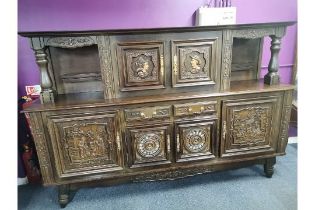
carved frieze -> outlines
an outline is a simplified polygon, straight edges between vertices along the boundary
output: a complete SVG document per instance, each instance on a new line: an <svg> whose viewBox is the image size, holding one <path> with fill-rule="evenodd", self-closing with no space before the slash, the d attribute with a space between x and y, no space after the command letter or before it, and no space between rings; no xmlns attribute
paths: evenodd
<svg viewBox="0 0 315 210"><path fill-rule="evenodd" d="M185 169L171 170L160 172L151 173L142 175L138 175L134 180L134 182L149 181L168 180L173 180L188 177L197 175L213 171L210 169L212 168L201 167L199 168L193 168Z"/></svg>
<svg viewBox="0 0 315 210"><path fill-rule="evenodd" d="M49 38L46 43L47 46L57 47L64 48L75 48L87 46L92 46L90 45L96 44L94 40L90 37L52 37L54 38Z"/></svg>
<svg viewBox="0 0 315 210"><path fill-rule="evenodd" d="M233 31L233 36L236 37L241 38L252 39L261 38L266 36L273 35L275 33L275 29L273 28L263 28L259 29L255 29L237 30Z"/></svg>

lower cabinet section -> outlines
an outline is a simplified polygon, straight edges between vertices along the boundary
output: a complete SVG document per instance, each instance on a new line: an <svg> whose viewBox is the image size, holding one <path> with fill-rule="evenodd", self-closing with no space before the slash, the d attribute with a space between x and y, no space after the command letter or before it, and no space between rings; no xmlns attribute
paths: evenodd
<svg viewBox="0 0 315 210"><path fill-rule="evenodd" d="M205 159L209 159L214 158L215 149L216 129L216 123L217 119L211 119L213 120L193 121L184 121L176 123L175 129L176 133L176 158L177 162L189 161L196 160Z"/></svg>
<svg viewBox="0 0 315 210"><path fill-rule="evenodd" d="M122 170L123 160L121 150L121 141L118 128L117 113L113 112L105 113L101 112L99 113L65 114L57 115L52 115L48 117L48 128L53 150L54 162L56 167L56 171L59 178L64 178L89 174L111 172L119 170Z"/></svg>
<svg viewBox="0 0 315 210"><path fill-rule="evenodd" d="M126 142L128 149L128 163L130 167L140 167L158 165L170 163L171 155L170 139L171 137L171 128L170 124L158 125L152 124L148 125L139 127L134 127L127 129Z"/></svg>
<svg viewBox="0 0 315 210"><path fill-rule="evenodd" d="M260 153L266 153L275 152L278 132L280 112L280 97L262 97L258 98L254 98L231 100L223 101L222 112L222 121L221 144L221 156L223 157L245 155Z"/></svg>
<svg viewBox="0 0 315 210"><path fill-rule="evenodd" d="M257 97L253 94L247 96L241 95L218 97L193 101L179 100L171 104L159 103L154 106L148 103L137 106L122 106L112 110L102 110L102 107L89 109L66 110L41 113L31 113L32 131L35 135L35 143L41 157L41 164L46 183L53 184L72 184L102 180L110 182L129 180L135 181L173 179L212 171L241 166L243 162L264 164L267 172L271 177L279 145L284 148L286 143L281 136L284 128L281 124L286 118L287 112L281 111L283 106L288 106L288 102L284 105L286 94L279 92L271 94L262 94ZM129 113L144 112L146 117L133 119ZM184 114L179 114L181 110L189 110ZM163 118L157 117L161 115L163 107Z"/></svg>

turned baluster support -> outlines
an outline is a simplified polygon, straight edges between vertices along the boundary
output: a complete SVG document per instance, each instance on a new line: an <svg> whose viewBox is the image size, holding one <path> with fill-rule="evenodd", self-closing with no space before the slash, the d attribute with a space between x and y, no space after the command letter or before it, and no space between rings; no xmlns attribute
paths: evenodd
<svg viewBox="0 0 315 210"><path fill-rule="evenodd" d="M271 56L268 67L268 72L264 77L264 83L270 85L274 85L279 84L280 80L280 77L278 72L279 66L278 58L279 56L279 52L281 48L281 37L279 36L273 35L271 36L270 36L272 40L270 49L271 51Z"/></svg>
<svg viewBox="0 0 315 210"><path fill-rule="evenodd" d="M34 49L35 52L36 62L40 70L40 79L42 91L41 90L40 97L41 103L45 103L54 102L54 92L52 88L52 83L48 70L48 64L47 55L43 47L40 49Z"/></svg>

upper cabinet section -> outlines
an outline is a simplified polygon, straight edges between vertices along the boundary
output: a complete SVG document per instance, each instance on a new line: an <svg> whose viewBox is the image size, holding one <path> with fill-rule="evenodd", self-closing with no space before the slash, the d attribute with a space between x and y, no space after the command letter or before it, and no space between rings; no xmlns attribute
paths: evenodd
<svg viewBox="0 0 315 210"><path fill-rule="evenodd" d="M181 92L187 92L189 88L193 88L197 91L203 90L204 91L216 92L220 89L217 81L219 77L220 67L220 50L222 39L222 32L218 31L209 31L205 32L193 32L152 34L130 35L115 35L109 36L111 48L111 55L114 72L115 88L117 97L126 97L144 95L156 95Z"/></svg>
<svg viewBox="0 0 315 210"><path fill-rule="evenodd" d="M103 92L105 99L174 94L189 92L205 92L212 93L230 91L230 81L258 79L259 74L262 37L270 36L271 40L270 46L271 54L267 73L264 77L265 84L272 85L279 85L280 77L278 71L278 55L281 48L281 39L285 34L286 27L295 23L292 22L284 22L282 23L248 24L240 25L150 29L67 32L26 32L20 34L31 38L31 46L35 53L36 61L39 67L42 87L41 98L42 103L51 103L61 94L78 94L86 92Z"/></svg>

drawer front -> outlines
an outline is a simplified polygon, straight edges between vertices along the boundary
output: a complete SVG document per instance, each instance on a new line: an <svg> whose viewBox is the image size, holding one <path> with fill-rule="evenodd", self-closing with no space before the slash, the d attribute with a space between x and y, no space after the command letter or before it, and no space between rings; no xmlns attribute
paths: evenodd
<svg viewBox="0 0 315 210"><path fill-rule="evenodd" d="M265 153L271 153L275 151L277 136L277 125L279 121L280 97L276 97L270 96L271 97L266 97L232 100L223 101L222 112L222 122L221 145L221 156L224 157L246 155L250 155L264 152Z"/></svg>
<svg viewBox="0 0 315 210"><path fill-rule="evenodd" d="M149 120L166 119L168 118L169 119L171 115L171 106L158 106L154 107L145 107L141 108L127 109L124 111L125 115L125 118L127 122L137 121L142 120Z"/></svg>
<svg viewBox="0 0 315 210"><path fill-rule="evenodd" d="M137 127L133 127L127 130L126 135L127 133L126 140L129 150L129 154L128 158L129 162L129 166L132 168L139 167L160 165L170 163L170 155L171 149L170 147L171 129L170 125L164 124L166 125L153 125Z"/></svg>
<svg viewBox="0 0 315 210"><path fill-rule="evenodd" d="M122 170L123 161L121 157L122 157L120 134L118 129L119 125L116 113L102 113L80 114L71 114L53 115L48 117L48 128L52 143L57 173L59 178L63 178L84 175Z"/></svg>
<svg viewBox="0 0 315 210"><path fill-rule="evenodd" d="M214 158L215 151L216 127L217 119L213 119L209 120L197 121L192 121L176 123L176 156L177 162L189 161L196 160L205 159L209 159Z"/></svg>
<svg viewBox="0 0 315 210"><path fill-rule="evenodd" d="M215 113L216 111L216 106L217 102L216 101L212 101L210 102L206 102L190 103L174 105L174 116L178 117L183 116L189 116L198 115Z"/></svg>

